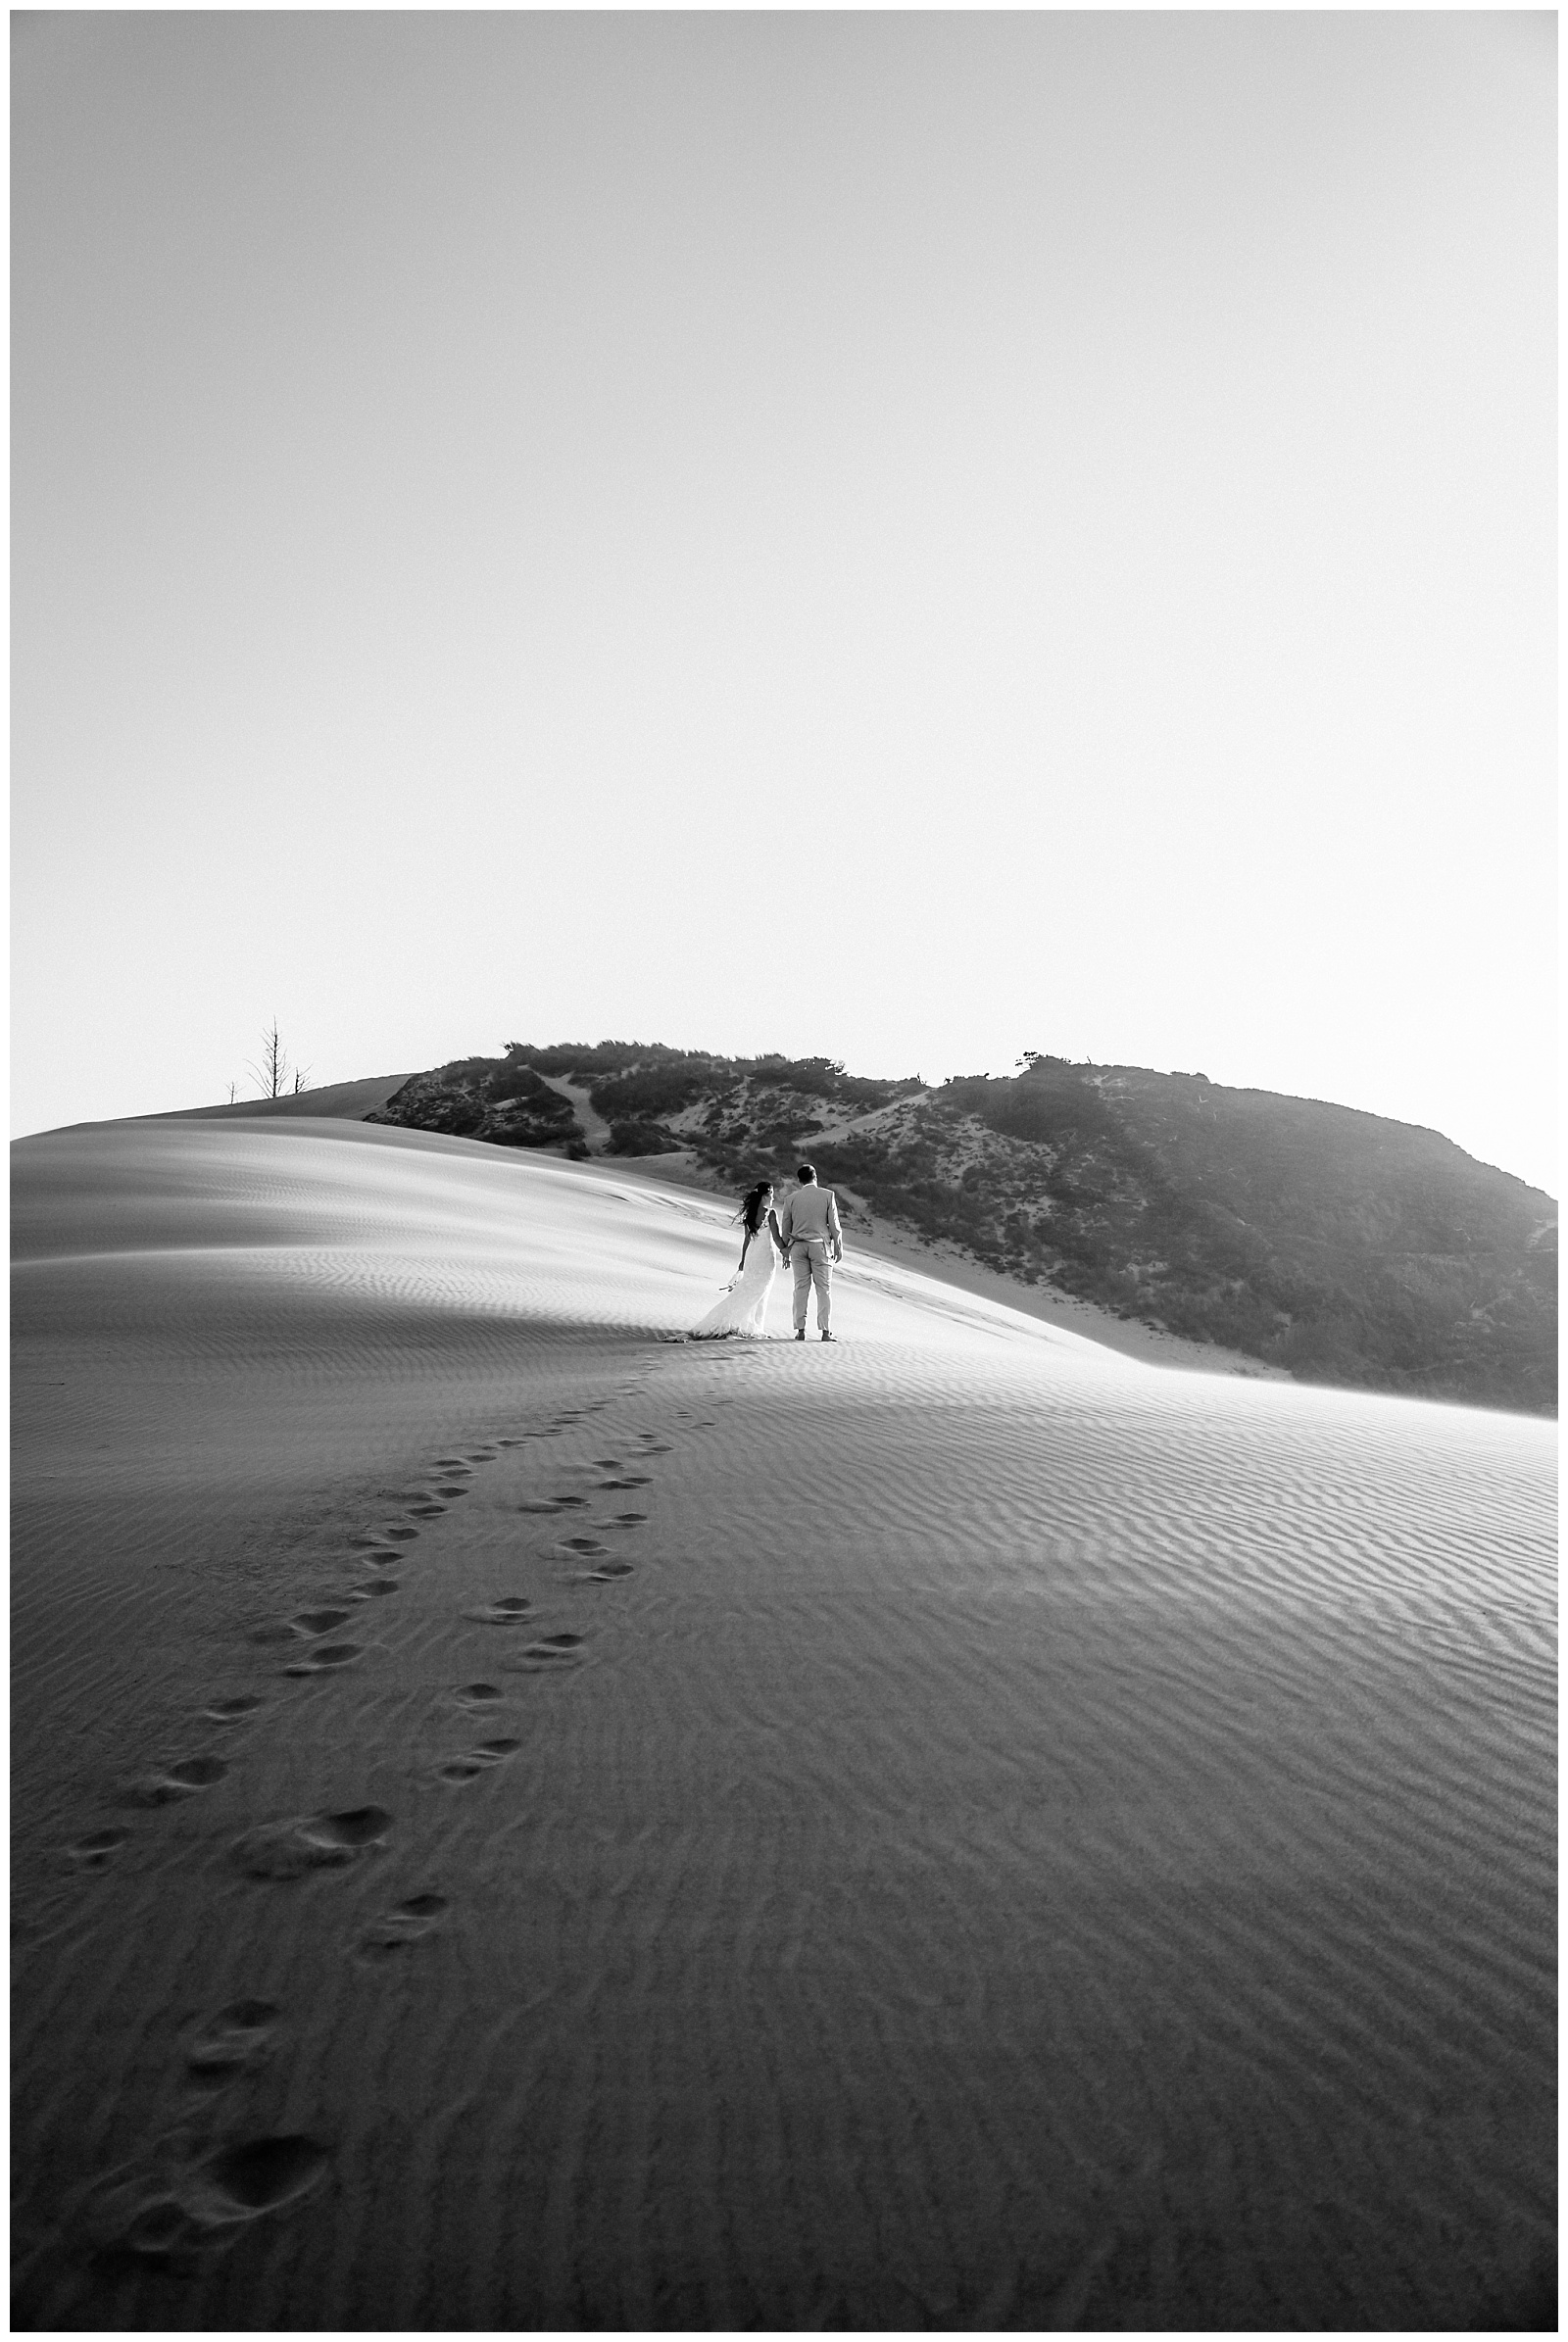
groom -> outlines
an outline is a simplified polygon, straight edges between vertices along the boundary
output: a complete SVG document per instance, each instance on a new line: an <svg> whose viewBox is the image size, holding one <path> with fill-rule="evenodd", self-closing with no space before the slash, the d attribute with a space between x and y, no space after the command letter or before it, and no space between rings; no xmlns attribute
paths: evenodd
<svg viewBox="0 0 1568 2342"><path fill-rule="evenodd" d="M836 1340L830 1331L832 1263L843 1259L842 1234L835 1195L817 1186L814 1167L808 1162L798 1166L798 1189L786 1199L780 1219L780 1235L794 1273L793 1315L796 1341L805 1342L808 1292L815 1286L817 1326L822 1342Z"/></svg>

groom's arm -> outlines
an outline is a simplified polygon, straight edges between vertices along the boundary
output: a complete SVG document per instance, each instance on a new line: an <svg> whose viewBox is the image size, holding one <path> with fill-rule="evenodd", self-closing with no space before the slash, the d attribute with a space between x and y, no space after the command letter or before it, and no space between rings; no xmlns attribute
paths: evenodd
<svg viewBox="0 0 1568 2342"><path fill-rule="evenodd" d="M827 1201L827 1222L829 1235L842 1258L843 1240L835 1195L829 1191Z"/></svg>
<svg viewBox="0 0 1568 2342"><path fill-rule="evenodd" d="M792 1223L792 1199L787 1199L782 1211L778 1216L779 1222L781 1248L788 1252Z"/></svg>

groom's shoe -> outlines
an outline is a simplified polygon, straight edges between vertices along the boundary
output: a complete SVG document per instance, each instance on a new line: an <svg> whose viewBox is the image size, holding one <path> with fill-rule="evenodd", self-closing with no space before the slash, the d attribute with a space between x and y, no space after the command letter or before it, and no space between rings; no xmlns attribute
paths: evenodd
<svg viewBox="0 0 1568 2342"><path fill-rule="evenodd" d="M803 1328L796 1331L794 1339L799 1342L805 1342L807 1338L805 1329Z"/></svg>
<svg viewBox="0 0 1568 2342"><path fill-rule="evenodd" d="M820 1336L820 1340L824 1342L831 1342L836 1341L836 1336L829 1331L824 1330Z"/></svg>

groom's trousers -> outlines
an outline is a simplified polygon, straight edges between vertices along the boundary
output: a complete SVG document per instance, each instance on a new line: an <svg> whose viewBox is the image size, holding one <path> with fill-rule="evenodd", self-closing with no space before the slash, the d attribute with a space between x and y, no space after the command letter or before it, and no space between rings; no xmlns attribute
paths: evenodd
<svg viewBox="0 0 1568 2342"><path fill-rule="evenodd" d="M832 1264L826 1242L818 1238L796 1238L791 1244L791 1258L794 1278L793 1320L795 1331L804 1331L807 1321L808 1294L813 1284L816 1292L816 1319L819 1332L827 1332L830 1328Z"/></svg>

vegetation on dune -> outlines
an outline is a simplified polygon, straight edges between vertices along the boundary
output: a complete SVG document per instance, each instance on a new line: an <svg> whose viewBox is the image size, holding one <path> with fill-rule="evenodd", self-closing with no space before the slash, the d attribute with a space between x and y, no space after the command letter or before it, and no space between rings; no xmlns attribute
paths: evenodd
<svg viewBox="0 0 1568 2342"><path fill-rule="evenodd" d="M863 1211L941 1242L1024 1284L1051 1286L1176 1334L1235 1348L1301 1378L1547 1412L1555 1405L1555 1204L1539 1190L1471 1158L1438 1134L1326 1103L1218 1086L1202 1076L1087 1065L1030 1051L1015 1078L957 1077L941 1086L851 1076L831 1058L731 1058L633 1041L509 1048L502 1059L471 1058L413 1079L374 1119L577 1154L585 1152L573 1107L548 1081L567 1079L611 1126L611 1152L645 1156L683 1148L726 1183L789 1176L804 1150L841 1191L847 1224Z"/></svg>
<svg viewBox="0 0 1568 2342"><path fill-rule="evenodd" d="M311 1067L296 1067L289 1057L275 1018L263 1033L260 1059L247 1061L247 1069L257 1081L260 1098L269 1100L291 1095L301 1095L308 1089ZM229 1104L236 1102L237 1084L229 1084Z"/></svg>
<svg viewBox="0 0 1568 2342"><path fill-rule="evenodd" d="M573 1105L524 1062L478 1057L456 1061L413 1078L367 1120L481 1139L494 1144L532 1148L562 1148L585 1155Z"/></svg>
<svg viewBox="0 0 1568 2342"><path fill-rule="evenodd" d="M607 1151L612 1154L635 1156L682 1151L682 1142L656 1123L643 1118L618 1118L611 1123L611 1138Z"/></svg>
<svg viewBox="0 0 1568 2342"><path fill-rule="evenodd" d="M818 1151L824 1173L853 1185L872 1206L933 1235L955 1237L988 1264L1031 1283L1041 1280L1177 1334L1233 1347L1307 1379L1547 1410L1555 1399L1555 1213L1548 1197L1468 1156L1439 1135L1341 1107L1130 1068L1064 1067L1040 1061L1015 1082L950 1082L895 1142L854 1140Z"/></svg>

